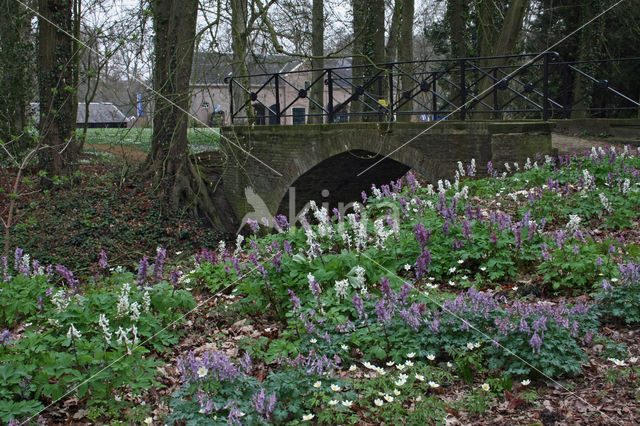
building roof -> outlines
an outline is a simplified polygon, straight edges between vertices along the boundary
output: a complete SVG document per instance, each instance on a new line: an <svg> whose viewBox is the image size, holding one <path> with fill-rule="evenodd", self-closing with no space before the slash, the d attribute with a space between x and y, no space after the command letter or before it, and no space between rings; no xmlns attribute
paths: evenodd
<svg viewBox="0 0 640 426"><path fill-rule="evenodd" d="M103 103L89 103L89 124L110 123L121 123L126 121L126 117L114 104L105 102ZM40 103L32 102L30 105L30 116L37 122L39 122ZM78 103L78 107L76 123L80 124L85 122L85 103Z"/></svg>
<svg viewBox="0 0 640 426"><path fill-rule="evenodd" d="M233 60L231 54L225 53L197 52L194 56L194 62L192 70L192 84L199 85L226 85L224 79L232 74L232 66ZM250 56L247 66L249 75L260 74L272 74L282 72L289 72L298 66L302 62L298 59L285 55L268 55L264 56ZM252 85L262 84L270 77L266 76L252 78Z"/></svg>

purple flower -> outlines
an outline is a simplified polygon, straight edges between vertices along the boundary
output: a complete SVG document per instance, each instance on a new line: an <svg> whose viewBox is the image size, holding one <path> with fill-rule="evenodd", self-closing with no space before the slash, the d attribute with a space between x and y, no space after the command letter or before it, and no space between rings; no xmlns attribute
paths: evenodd
<svg viewBox="0 0 640 426"><path fill-rule="evenodd" d="M287 219L284 215L281 214L276 216L273 220L275 226L277 231L281 233L289 230L289 223Z"/></svg>
<svg viewBox="0 0 640 426"><path fill-rule="evenodd" d="M386 325L390 322L392 318L392 314L390 310L387 305L386 300L382 299L375 305L375 311L378 317L378 321Z"/></svg>
<svg viewBox="0 0 640 426"><path fill-rule="evenodd" d="M0 260L0 266L2 267L3 277L3 282L9 282L12 278L10 274L9 273L8 264L8 260L6 256L3 256Z"/></svg>
<svg viewBox="0 0 640 426"><path fill-rule="evenodd" d="M362 191L361 193L363 204L366 203L367 199L367 195L365 191Z"/></svg>
<svg viewBox="0 0 640 426"><path fill-rule="evenodd" d="M284 251L290 256L294 255L293 254L291 243L287 240L285 240L283 244Z"/></svg>
<svg viewBox="0 0 640 426"><path fill-rule="evenodd" d="M70 289L74 292L76 291L78 286L79 282L74 276L73 272L69 270L63 265L57 264L55 267L56 272L61 276Z"/></svg>
<svg viewBox="0 0 640 426"><path fill-rule="evenodd" d="M417 260L415 265L415 269L416 279L419 280L423 278L429 270L429 266L431 262L431 253L429 249L424 249L421 253Z"/></svg>
<svg viewBox="0 0 640 426"><path fill-rule="evenodd" d="M534 352L540 352L541 344L542 346L542 341L537 332L534 332L534 333L529 342L530 346L532 347Z"/></svg>
<svg viewBox="0 0 640 426"><path fill-rule="evenodd" d="M13 337L12 333L8 330L5 330L0 333L0 345L5 346L9 345Z"/></svg>
<svg viewBox="0 0 640 426"><path fill-rule="evenodd" d="M353 296L352 301L357 312L359 316L359 319L363 318L363 315L366 319L366 315L364 311L363 301L362 300L357 293Z"/></svg>
<svg viewBox="0 0 640 426"><path fill-rule="evenodd" d="M249 218L248 220L247 218L247 223L249 226L252 232L255 234L259 231L260 227L257 221L254 220Z"/></svg>
<svg viewBox="0 0 640 426"><path fill-rule="evenodd" d="M419 223L414 226L414 234L421 247L424 248L429 243L431 235L431 229L427 230L421 223Z"/></svg>
<svg viewBox="0 0 640 426"><path fill-rule="evenodd" d="M17 247L14 254L14 270L18 270L22 261L23 253L23 249Z"/></svg>
<svg viewBox="0 0 640 426"><path fill-rule="evenodd" d="M383 276L380 281L381 285L381 291L384 297L389 298L393 297L393 290L391 289L390 282L387 278Z"/></svg>
<svg viewBox="0 0 640 426"><path fill-rule="evenodd" d="M288 292L290 296L290 302L292 303L293 307L294 313L300 310L301 308L301 304L300 300L296 295L294 291L288 288Z"/></svg>
<svg viewBox="0 0 640 426"><path fill-rule="evenodd" d="M153 266L153 277L156 282L162 281L163 266L165 261L166 255L166 249L160 248L157 252L156 258L155 262Z"/></svg>
<svg viewBox="0 0 640 426"><path fill-rule="evenodd" d="M100 257L98 263L100 268L104 270L106 270L108 267L108 261L106 253L102 248L100 252Z"/></svg>
<svg viewBox="0 0 640 426"><path fill-rule="evenodd" d="M143 286L147 279L148 275L149 264L148 259L145 255L139 262L139 266L137 278L137 283L139 286Z"/></svg>
<svg viewBox="0 0 640 426"><path fill-rule="evenodd" d="M257 413L261 416L266 420L270 420L271 415L276 406L277 398L274 391L267 399L264 389L262 388L259 393L253 395L252 399L253 405Z"/></svg>

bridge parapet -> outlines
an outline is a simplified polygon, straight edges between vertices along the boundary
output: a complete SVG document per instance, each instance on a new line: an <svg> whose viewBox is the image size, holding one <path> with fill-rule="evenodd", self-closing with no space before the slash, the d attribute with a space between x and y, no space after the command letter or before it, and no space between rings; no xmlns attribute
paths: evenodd
<svg viewBox="0 0 640 426"><path fill-rule="evenodd" d="M506 162L519 162L523 164L527 157L552 153L551 138L552 124L547 122L527 122L445 121L425 132L426 123L360 123L324 124L297 126L238 126L222 127L222 141L229 137L235 144L222 142L229 161L222 175L225 195L231 204L239 224L250 215L255 220L282 213L292 221L306 202L313 199L320 203L327 200L331 206L360 199L360 191L371 189L371 184L380 185L400 177L411 168L433 182L454 176L458 160L468 164L474 158L480 174L485 173L488 160L499 166ZM294 187L295 198L287 199ZM257 158L269 166L260 163Z"/></svg>

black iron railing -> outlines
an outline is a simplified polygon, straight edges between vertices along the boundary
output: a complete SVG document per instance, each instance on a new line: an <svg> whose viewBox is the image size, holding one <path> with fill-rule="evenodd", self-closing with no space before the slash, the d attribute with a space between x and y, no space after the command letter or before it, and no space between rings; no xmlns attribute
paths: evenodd
<svg viewBox="0 0 640 426"><path fill-rule="evenodd" d="M333 67L319 70L302 70L270 74L258 74L228 78L231 122L252 121L257 124L292 124L312 121L331 123L345 121L392 121L401 120L426 121L446 119L535 119L568 118L573 116L590 117L637 117L639 109L640 83L636 77L640 63L640 58L631 58L570 62L562 61L556 52L537 53L505 56L385 63L387 64ZM322 86L322 97L311 97L312 88Z"/></svg>

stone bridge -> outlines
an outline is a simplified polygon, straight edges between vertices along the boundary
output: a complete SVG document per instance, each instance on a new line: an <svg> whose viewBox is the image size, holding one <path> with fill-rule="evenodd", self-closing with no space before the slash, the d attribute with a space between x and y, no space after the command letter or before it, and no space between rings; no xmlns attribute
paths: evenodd
<svg viewBox="0 0 640 426"><path fill-rule="evenodd" d="M221 142L227 161L222 176L225 196L235 214L237 225L246 217L256 219L283 214L291 221L310 199L334 207L361 199L361 191L370 189L372 184L381 185L398 178L412 168L432 182L454 176L458 160L467 163L475 158L479 174L486 173L487 162L492 161L495 166L514 161L523 164L527 157L533 157L537 154L552 154L551 135L552 123L536 121L504 122L474 121L447 121L440 122L425 132L434 123L421 123L409 122L314 124L298 126L230 126L221 128Z"/></svg>

